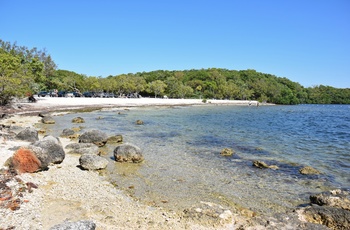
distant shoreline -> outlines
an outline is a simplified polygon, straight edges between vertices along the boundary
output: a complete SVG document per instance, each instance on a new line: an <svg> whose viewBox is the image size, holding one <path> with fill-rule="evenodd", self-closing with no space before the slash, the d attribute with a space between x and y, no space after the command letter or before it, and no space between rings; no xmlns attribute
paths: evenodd
<svg viewBox="0 0 350 230"><path fill-rule="evenodd" d="M52 97L36 97L37 102L33 103L25 102L18 103L19 109L15 111L12 111L12 113L19 114L34 114L40 112L48 112L69 110L94 109L110 108L123 107L141 107L164 106L188 106L199 105L203 106L208 105L226 105L249 106L272 105L274 104L262 104L257 101L245 100L215 100L207 99L209 100L197 99L173 99L151 98L140 98L136 99L122 98L84 98L76 97L72 98Z"/></svg>

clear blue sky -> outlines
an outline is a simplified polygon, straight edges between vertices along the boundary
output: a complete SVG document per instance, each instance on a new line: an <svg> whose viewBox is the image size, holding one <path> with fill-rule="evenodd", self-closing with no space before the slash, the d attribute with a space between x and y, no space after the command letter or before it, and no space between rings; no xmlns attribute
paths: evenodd
<svg viewBox="0 0 350 230"><path fill-rule="evenodd" d="M350 0L180 0L103 0L99 1L81 0L59 0L55 1L43 0L0 0L0 39L29 47L46 48L59 68L69 70L89 76L103 76L158 70L177 70L211 68L222 68L238 70L251 69L281 77L286 77L301 84L306 87L323 84L341 88L350 88Z"/></svg>

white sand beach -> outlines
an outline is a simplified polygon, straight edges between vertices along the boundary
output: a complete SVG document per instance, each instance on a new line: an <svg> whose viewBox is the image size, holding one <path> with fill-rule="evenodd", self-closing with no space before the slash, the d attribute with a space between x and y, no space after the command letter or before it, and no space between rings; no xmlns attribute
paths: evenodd
<svg viewBox="0 0 350 230"><path fill-rule="evenodd" d="M32 111L49 110L55 110L74 109L90 107L102 107L106 108L111 107L133 107L156 106L175 106L206 105L228 105L255 106L259 105L257 101L241 100L206 100L204 103L202 99L174 99L152 98L92 98L76 97L72 98L58 97L36 97L37 101L36 103L21 103L26 107L21 113L25 113L27 109Z"/></svg>

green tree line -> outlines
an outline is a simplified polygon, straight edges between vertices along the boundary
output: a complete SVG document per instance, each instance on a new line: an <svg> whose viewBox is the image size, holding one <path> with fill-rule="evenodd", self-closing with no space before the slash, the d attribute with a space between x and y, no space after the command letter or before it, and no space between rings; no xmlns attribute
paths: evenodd
<svg viewBox="0 0 350 230"><path fill-rule="evenodd" d="M24 97L42 91L49 91L53 89L71 91L78 90L82 92L88 91L114 93L121 97L127 95L138 95L156 97L166 96L170 98L232 99L237 100L257 100L261 102L290 105L295 104L350 104L350 88L343 89L320 85L306 88L296 82L270 74L262 73L251 69L245 70L233 70L213 68L205 69L197 69L178 71L156 70L158 71L132 73L116 75L111 75L105 78L80 74L67 70L59 70L46 50L30 49L24 46L19 46L0 40L0 105L6 105L15 97Z"/></svg>

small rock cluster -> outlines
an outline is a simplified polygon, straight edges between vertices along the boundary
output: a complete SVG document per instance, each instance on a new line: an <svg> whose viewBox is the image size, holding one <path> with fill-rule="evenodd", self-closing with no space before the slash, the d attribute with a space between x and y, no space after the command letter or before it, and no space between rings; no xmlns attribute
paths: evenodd
<svg viewBox="0 0 350 230"><path fill-rule="evenodd" d="M30 127L25 128L13 125L6 127L2 127L2 136L10 140L19 140L31 143L17 148L12 156L6 161L5 165L9 169L1 169L0 184L0 197L1 205L12 210L18 210L22 201L18 197L21 192L30 191L37 186L29 183L21 185L16 191L5 184L13 180L17 184L23 183L16 176L23 173L33 173L49 169L49 166L59 164L65 159L66 153L71 154L80 154L79 162L81 169L88 170L98 170L106 168L109 162L106 158L100 156L100 147L104 147L107 143L119 145L115 149L113 153L116 161L121 162L141 163L144 159L141 149L134 145L126 143L122 145L123 139L122 135L109 136L105 133L99 130L90 130L78 135L74 129L64 129L60 137L65 137L77 139L79 143L72 143L67 145L65 150L60 141L60 139L53 136L44 136L40 141L37 129ZM51 116L44 114L40 114L43 124L52 124L54 123L47 120L53 120ZM61 226L57 226L51 229L67 229L63 226L76 226L87 223L65 223ZM83 123L84 119L79 117L71 121L75 123ZM93 228L78 228L81 229L95 229ZM94 224L88 223L89 226Z"/></svg>

